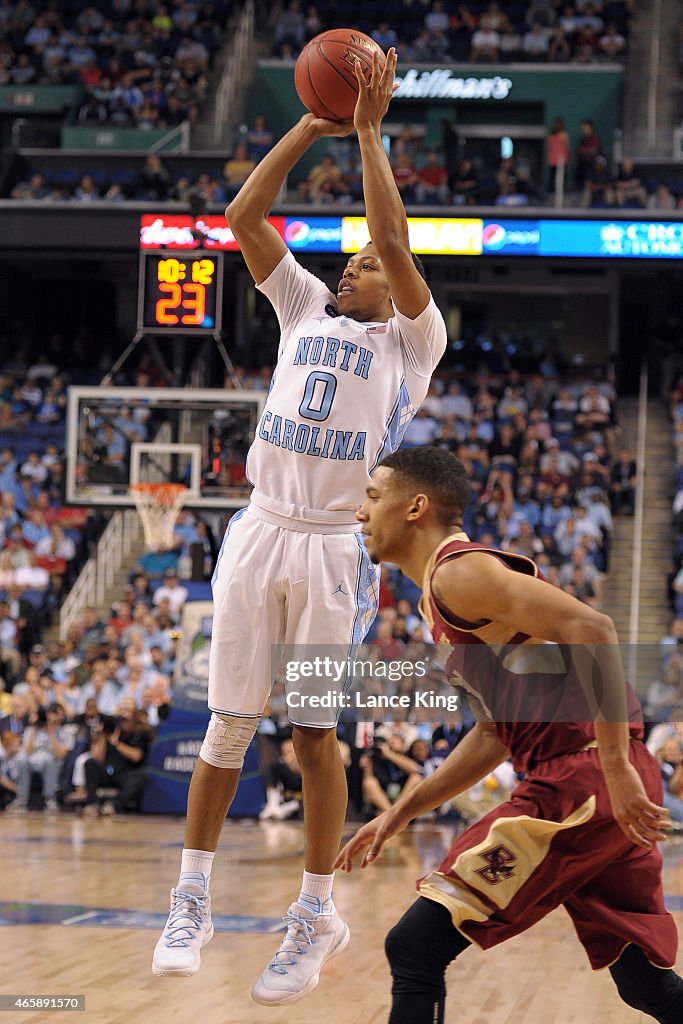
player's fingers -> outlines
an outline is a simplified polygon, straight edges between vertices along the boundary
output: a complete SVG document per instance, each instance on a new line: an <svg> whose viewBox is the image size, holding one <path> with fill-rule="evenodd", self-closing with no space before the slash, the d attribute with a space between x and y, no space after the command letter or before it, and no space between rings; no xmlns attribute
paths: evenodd
<svg viewBox="0 0 683 1024"><path fill-rule="evenodd" d="M343 870L349 872L351 871L355 857L359 854L363 847L370 843L370 839L365 837L358 833L344 847L338 856L333 867L339 867Z"/></svg>
<svg viewBox="0 0 683 1024"><path fill-rule="evenodd" d="M367 90L368 84L361 68L361 64L360 60L355 60L353 67L359 87L359 92L364 94Z"/></svg>
<svg viewBox="0 0 683 1024"><path fill-rule="evenodd" d="M387 838L386 830L380 829L377 833L374 839L365 855L361 864L361 868L365 868L369 864L376 860L380 853Z"/></svg>
<svg viewBox="0 0 683 1024"><path fill-rule="evenodd" d="M642 848L649 849L652 847L652 843L639 834L639 831L631 824L622 825L622 830L629 839L636 845Z"/></svg>

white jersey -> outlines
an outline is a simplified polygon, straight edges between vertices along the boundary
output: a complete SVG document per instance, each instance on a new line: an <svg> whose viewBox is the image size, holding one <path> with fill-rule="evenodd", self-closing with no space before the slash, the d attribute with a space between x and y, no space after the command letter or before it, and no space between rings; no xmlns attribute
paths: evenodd
<svg viewBox="0 0 683 1024"><path fill-rule="evenodd" d="M430 378L446 347L446 326L433 298L414 321L394 309L394 316L386 323L366 324L325 310L337 300L324 283L300 266L289 252L258 288L270 299L282 328L278 359L267 401L247 459L247 473L256 493L297 508L354 513L363 499L370 473L385 456L399 447L407 426L427 394Z"/></svg>

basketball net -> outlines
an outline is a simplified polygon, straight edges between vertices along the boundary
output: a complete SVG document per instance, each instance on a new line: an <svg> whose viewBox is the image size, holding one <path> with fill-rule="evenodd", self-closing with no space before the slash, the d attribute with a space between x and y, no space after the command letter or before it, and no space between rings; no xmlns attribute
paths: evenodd
<svg viewBox="0 0 683 1024"><path fill-rule="evenodd" d="M187 489L186 485L166 483L137 483L129 486L143 525L146 546L150 550L171 550L174 545L174 530L178 515L183 505Z"/></svg>

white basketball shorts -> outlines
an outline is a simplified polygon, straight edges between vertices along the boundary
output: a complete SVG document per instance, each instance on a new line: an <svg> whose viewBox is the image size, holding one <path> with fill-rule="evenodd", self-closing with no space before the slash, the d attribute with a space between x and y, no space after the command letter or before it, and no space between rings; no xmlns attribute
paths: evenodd
<svg viewBox="0 0 683 1024"><path fill-rule="evenodd" d="M379 568L371 563L360 533L348 513L321 513L292 508L285 513L282 505L254 494L249 506L235 514L228 525L212 581L214 608L209 670L208 703L213 712L250 717L261 716L282 661L282 644L287 648L287 657L309 657L313 648L339 661L353 658L377 611L379 588ZM289 719L294 724L327 728L335 727L341 708L311 709L305 695L344 691L347 684L346 674L336 681L327 676L303 678L287 683Z"/></svg>

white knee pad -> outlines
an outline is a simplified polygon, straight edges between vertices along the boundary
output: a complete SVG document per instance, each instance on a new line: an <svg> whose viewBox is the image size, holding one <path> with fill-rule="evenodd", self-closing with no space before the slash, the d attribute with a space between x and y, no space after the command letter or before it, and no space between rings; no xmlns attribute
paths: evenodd
<svg viewBox="0 0 683 1024"><path fill-rule="evenodd" d="M207 730L199 755L207 763L218 768L240 769L243 765L245 753L256 731L259 719L220 714L213 712Z"/></svg>

